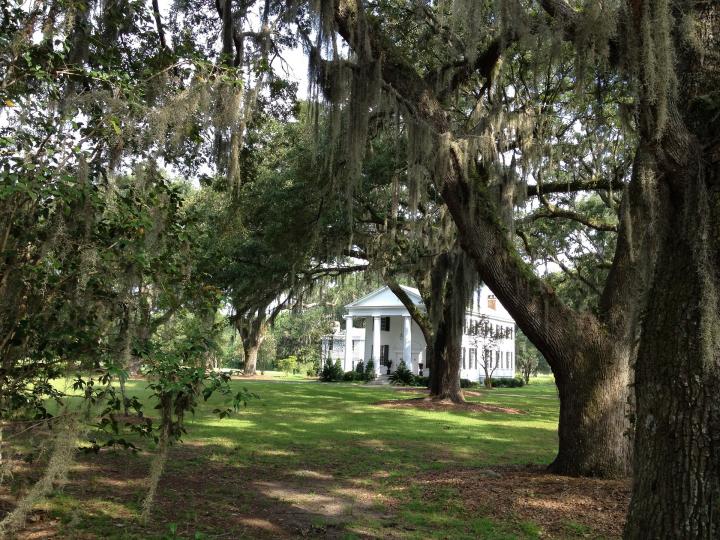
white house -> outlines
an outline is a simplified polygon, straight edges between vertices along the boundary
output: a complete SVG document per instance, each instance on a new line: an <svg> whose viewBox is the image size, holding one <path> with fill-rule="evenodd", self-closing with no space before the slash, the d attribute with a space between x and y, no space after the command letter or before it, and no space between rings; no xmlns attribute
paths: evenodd
<svg viewBox="0 0 720 540"><path fill-rule="evenodd" d="M425 358L425 340L420 328L411 318L407 309L386 285L346 306L345 330L341 330L339 323L332 335L323 336L322 360L340 360L344 371L354 370L358 362L373 360L377 375L387 372L386 362L391 361L390 371L394 371L403 359L414 374L428 374ZM483 364L487 364L492 377L512 377L515 373L515 325L512 318L486 286L476 290L466 314L466 322L462 338L461 377L475 381L485 379ZM405 291L419 309L426 310L418 289L403 286Z"/></svg>

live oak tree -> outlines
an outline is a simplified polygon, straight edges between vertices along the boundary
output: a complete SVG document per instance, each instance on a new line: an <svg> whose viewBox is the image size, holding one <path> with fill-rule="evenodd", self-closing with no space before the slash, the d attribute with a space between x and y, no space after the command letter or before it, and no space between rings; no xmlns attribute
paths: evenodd
<svg viewBox="0 0 720 540"><path fill-rule="evenodd" d="M717 398L720 387L720 124L717 120L720 109L720 5L716 2L630 2L623 14L622 36L628 43L629 74L638 74L638 130L640 135L635 166L644 174L644 181L656 187L657 209L652 220L636 224L658 230L658 257L642 332L636 368L637 424L633 494L625 538L714 538L720 533L720 404Z"/></svg>
<svg viewBox="0 0 720 540"><path fill-rule="evenodd" d="M403 304L422 333L426 346L423 358L424 367L429 370L430 398L461 403L464 399L460 384L461 343L467 308L479 283L477 274L457 243L457 233L445 206L430 185L421 205L414 203L399 179L408 168L402 128L388 126L383 118L390 115L390 111L379 111L370 128L374 133L367 156L361 166L361 174L352 190L352 241L356 255L360 255L369 261L369 271L378 274ZM418 287L425 309L419 309L400 285L402 279ZM342 147L333 150L343 160Z"/></svg>
<svg viewBox="0 0 720 540"><path fill-rule="evenodd" d="M405 115L425 127L427 148L433 148L434 176L459 228L462 245L477 263L478 271L553 366L561 398L560 449L552 470L578 474L620 474L628 471L629 454L624 433L629 426L624 412L630 378L629 361L635 357L639 317L651 290L637 355L637 428L634 495L626 532L627 537L714 537L718 529L718 400L718 360L717 122L708 122L717 112L718 55L718 5L714 2L669 3L664 1L630 2L621 6L589 3L577 10L561 0L540 2L545 13L536 14L521 3L501 2L511 16L483 19L472 3L457 2L460 21L469 21L471 46L437 69L418 70L413 57L398 49L383 5L349 0L325 3L326 27L334 28L344 39L361 65L354 73L378 73L382 84L400 98ZM576 313L558 300L552 289L524 268L508 240L492 188L496 175L488 155L472 148L453 123L444 99L472 76L479 75L489 96L498 61L527 35L552 43L554 35L575 43L579 66L597 60L598 72L610 72L629 82L634 99L637 143L631 180L623 195L617 246L596 313ZM428 23L449 47L459 43L431 10ZM476 32L500 20L500 28L486 39ZM546 16L552 21L553 35L544 32L538 23ZM445 84L435 85L439 74Z"/></svg>
<svg viewBox="0 0 720 540"><path fill-rule="evenodd" d="M212 283L223 291L231 308L231 318L242 338L245 357L245 374L255 374L257 354L268 328L282 310L295 306L302 307L303 299L316 287L326 280L364 270L367 265L362 262L352 262L344 255L349 239L347 220L343 218L344 199L338 197L316 172L317 149L311 137L312 126L301 113L301 121L282 123L267 117L256 123L246 140L241 163L244 173L244 181L237 189L229 191L221 188L201 195L197 204L205 209L205 232L202 240L204 252L199 270Z"/></svg>
<svg viewBox="0 0 720 540"><path fill-rule="evenodd" d="M626 209L641 214L646 206L632 203L643 195L639 180L623 191L623 177L579 179L572 182L552 182L552 140L562 138L570 129L545 120L589 107L587 102L564 101L558 105L557 97L568 95L567 77L557 76L553 67L560 63L549 44L556 43L543 15L525 13L519 4L508 3L508 11L494 18L491 12L473 8L474 3L443 3L435 7L417 3L409 10L403 2L374 4L353 1L323 2L321 27L335 31L353 51L354 68L348 69L345 60L325 63L315 60L321 85L344 75L352 81L347 84L348 115L348 141L364 141L367 133L363 114L370 110L365 100L379 90L391 102L408 133L408 190L422 196L423 179L436 185L458 228L460 242L484 283L488 284L553 368L560 393L559 453L550 469L560 473L608 476L623 475L629 471L630 451L628 407L631 359L634 353L637 316L642 310L641 298L652 260L630 252L643 232L621 224L613 263L595 312L575 311L562 302L549 285L537 277L519 255L510 236L512 207L521 193L539 197L559 191L595 189L622 190ZM539 95L546 103L530 117L514 104L497 80L501 61L531 45L538 49L537 60L551 70L545 87L540 86ZM523 186L527 175L517 174L521 165L535 176L538 186ZM362 148L349 154L345 171L358 170L351 162L363 156ZM503 164L507 149L520 148L517 159ZM415 22L400 28L389 23L403 16ZM354 82L355 76L369 78L369 83ZM442 14L454 9L457 19ZM380 110L381 101L372 102ZM463 21L476 21L463 27ZM537 136L541 143L531 145Z"/></svg>
<svg viewBox="0 0 720 540"><path fill-rule="evenodd" d="M421 330L426 344L425 355L427 365L430 371L429 387L431 398L439 400L449 400L455 403L465 402L460 383L461 348L463 331L466 321L466 313L474 291L478 286L477 273L463 251L455 244L436 253L424 255L425 260L406 267L418 287L426 309L421 311L393 277L387 278L388 286L401 301Z"/></svg>

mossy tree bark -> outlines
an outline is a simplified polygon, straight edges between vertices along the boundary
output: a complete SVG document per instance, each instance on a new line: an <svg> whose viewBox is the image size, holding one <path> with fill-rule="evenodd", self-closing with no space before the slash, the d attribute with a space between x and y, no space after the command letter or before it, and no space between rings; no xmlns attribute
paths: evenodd
<svg viewBox="0 0 720 540"><path fill-rule="evenodd" d="M694 171L676 176L673 181L679 189L673 193L667 226L643 331L636 369L637 418L635 471L632 501L625 535L627 539L666 538L711 539L720 536L720 164L717 160L709 166L698 164Z"/></svg>
<svg viewBox="0 0 720 540"><path fill-rule="evenodd" d="M637 421L633 493L625 533L626 539L663 538L711 539L720 537L720 125L717 121L720 109L720 2L696 2L670 8L651 2L637 5L630 28L641 28L658 17L651 9L667 9L661 15L671 18L672 31L662 45L675 51L674 76L677 83L676 97L671 94L666 111L659 111L655 96L641 95L640 111L641 145L654 154L656 179L664 188L661 213L655 226L661 231L661 247L641 337L636 369ZM642 34L640 50L654 45L645 41L648 34ZM693 32L691 45L685 32ZM694 24L688 31L687 20Z"/></svg>
<svg viewBox="0 0 720 540"><path fill-rule="evenodd" d="M258 353L261 345L264 340L267 328L265 311L261 310L251 318L241 318L236 320L236 327L240 335L242 341L245 360L244 375L256 375Z"/></svg>

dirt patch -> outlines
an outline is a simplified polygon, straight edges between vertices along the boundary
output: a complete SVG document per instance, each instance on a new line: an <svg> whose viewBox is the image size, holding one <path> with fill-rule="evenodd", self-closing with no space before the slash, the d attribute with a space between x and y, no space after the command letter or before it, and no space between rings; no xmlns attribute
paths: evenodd
<svg viewBox="0 0 720 540"><path fill-rule="evenodd" d="M429 394L429 390L427 388L411 387L393 387L393 389L401 393L418 394Z"/></svg>
<svg viewBox="0 0 720 540"><path fill-rule="evenodd" d="M522 410L497 406L483 403L471 402L467 402L459 404L446 400L435 400L428 398L423 397L419 398L394 400L382 400L372 404L386 408L409 408L439 411L451 411L453 410L462 411L489 413L526 414Z"/></svg>
<svg viewBox="0 0 720 540"><path fill-rule="evenodd" d="M467 509L491 516L499 520L515 520L530 521L541 526L542 538L563 538L578 536L596 538L621 538L631 493L631 480L607 480L567 477L548 474L542 467L528 467L496 467L492 469L455 470L423 475L417 481L423 488L425 497L429 499L445 496L443 488L451 487L462 493Z"/></svg>
<svg viewBox="0 0 720 540"><path fill-rule="evenodd" d="M423 395L429 395L429 389L421 387L414 387L402 386L400 387L393 387L397 392L410 394ZM463 389L462 391L465 397L482 397L487 395L487 390L483 391L471 390L467 389Z"/></svg>
<svg viewBox="0 0 720 540"><path fill-rule="evenodd" d="M145 425L143 424L151 425L156 421L154 418L146 416L129 415L121 414L111 414L110 417L116 422L121 425Z"/></svg>

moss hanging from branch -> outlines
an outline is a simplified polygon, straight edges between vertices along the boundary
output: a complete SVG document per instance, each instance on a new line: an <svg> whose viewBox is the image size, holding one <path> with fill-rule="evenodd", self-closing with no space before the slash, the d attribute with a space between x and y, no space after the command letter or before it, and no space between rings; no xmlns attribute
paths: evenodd
<svg viewBox="0 0 720 540"><path fill-rule="evenodd" d="M66 411L60 418L55 427L56 432L51 456L43 475L18 502L14 510L7 515L0 523L0 538L13 535L23 527L28 514L40 502L52 492L56 485L62 485L66 480L67 473L74 463L76 451L76 442L81 433L81 423L77 416Z"/></svg>
<svg viewBox="0 0 720 540"><path fill-rule="evenodd" d="M675 65L676 59L673 36L674 29L674 20L668 0L642 0L624 8L621 19L626 26L621 33L624 37L623 48L624 69L636 81L639 97L638 102L649 106L653 109L642 115L647 125L640 127L658 139L663 135L668 121L670 104L676 96L678 83L675 73Z"/></svg>

